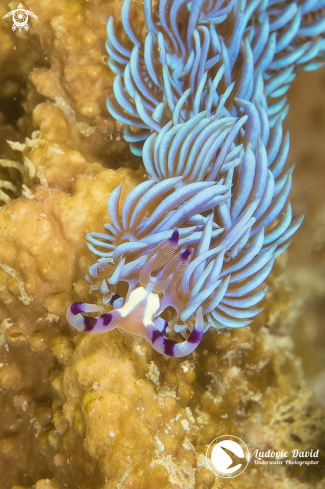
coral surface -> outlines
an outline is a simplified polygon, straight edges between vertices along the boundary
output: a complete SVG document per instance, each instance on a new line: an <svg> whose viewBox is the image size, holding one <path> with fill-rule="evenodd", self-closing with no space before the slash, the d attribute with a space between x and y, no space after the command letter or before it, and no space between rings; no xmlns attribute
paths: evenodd
<svg viewBox="0 0 325 489"><path fill-rule="evenodd" d="M30 35L45 48L50 66L35 66L26 89L25 114L17 127L14 120L3 122L3 140L15 141L8 146L2 143L2 159L18 162L23 167L3 179L20 179L21 196L8 201L0 210L0 343L1 347L0 374L0 489L60 489L117 488L246 489L250 487L320 489L324 488L324 408L324 360L325 341L322 320L324 297L324 223L322 209L324 178L324 72L304 74L292 91L292 112L287 123L293 131L292 161L297 161L297 177L292 196L297 212L307 214L305 230L300 230L289 253L279 258L268 281L269 291L264 301L265 310L252 326L236 330L210 331L196 351L186 359L169 359L155 352L144 339L112 330L108 335L76 335L65 319L66 309L72 301L95 300L96 292L89 295L84 277L93 260L84 240L85 235L107 223L107 198L122 183L122 203L134 187L144 181L143 171L137 169L113 121L106 117L105 96L112 83L111 71L99 60L104 53L102 42L94 40L93 55L103 71L102 80L89 81L87 69L89 51L83 44L90 30L105 39L105 24L109 14L120 15L113 2L55 3L27 1L26 6L40 18L31 22ZM229 483L217 478L206 466L205 450L216 436L230 433L244 439L250 449L320 449L320 462L316 467L256 466L251 464L243 474ZM1 26L8 38L14 39L9 26ZM18 55L25 57L24 43L18 47ZM83 113L85 106L94 108L93 115ZM312 383L316 384L317 403L312 392ZM2 65L10 74L10 64L8 60ZM96 89L96 82L105 84Z"/></svg>

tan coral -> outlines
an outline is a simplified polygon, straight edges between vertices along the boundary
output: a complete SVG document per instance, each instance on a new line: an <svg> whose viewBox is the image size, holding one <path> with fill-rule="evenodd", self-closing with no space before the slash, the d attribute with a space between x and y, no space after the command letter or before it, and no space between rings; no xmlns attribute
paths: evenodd
<svg viewBox="0 0 325 489"><path fill-rule="evenodd" d="M34 128L31 119L34 109L39 105L34 114L34 123L47 134L47 140L60 145L64 139L64 145L81 152L88 162L98 161L104 165L117 168L120 160L125 156L128 145L121 140L121 127L108 116L105 105L106 96L111 91L113 76L103 56L104 45L106 34L106 22L109 15L119 10L118 2L51 2L39 0L25 2L25 6L37 15L38 19L29 18L30 32L12 32L9 20L4 21L0 29L0 86L1 96L8 99L10 103L6 113L0 113L0 159L11 155L23 162L22 155L9 151L5 144L6 139L17 141L21 136L7 123L6 118L18 112L18 103L22 101L22 92L26 98L23 104L26 115L20 119L19 126L23 136L31 134ZM15 195L30 195L25 187L21 187L21 176L14 171L2 170L0 162L0 206L9 201ZM52 110L52 117L47 114L44 118L44 108L40 101L51 100L58 111ZM38 146L40 142L29 138L29 144ZM139 162L131 156L132 166L137 167ZM28 151L31 146L27 144L24 156L28 158ZM42 168L38 168L38 175L42 180ZM1 18L7 10L1 6ZM68 166L62 159L61 168ZM32 34L32 43L26 42ZM70 154L72 167L74 159ZM61 110L65 116L66 120L60 114ZM46 123L51 125L44 127Z"/></svg>
<svg viewBox="0 0 325 489"><path fill-rule="evenodd" d="M88 149L88 155L95 153L98 160L105 162L105 155L120 154L127 149L127 144L121 141L117 146L115 138L121 139L119 125L107 114L106 105L106 97L111 92L114 76L107 64L107 57L103 54L106 35L106 23L109 16L113 14L118 22L120 15L120 5L118 1L102 2L49 2L45 0L27 0L26 6L38 16L39 20L33 21L33 30L37 35L47 52L47 60L52 67L41 67L32 71L29 78L35 86L39 94L57 103L59 107L64 108L75 128L82 134L86 134L88 139L83 146L93 147L92 151ZM132 14L138 16L140 22L139 12L137 8Z"/></svg>
<svg viewBox="0 0 325 489"><path fill-rule="evenodd" d="M9 204L1 210L1 231L3 247L0 251L0 286L2 290L0 295L5 304L10 304L17 299L26 304L35 298L40 306L44 303L49 313L62 315L71 300L71 282L75 283L78 296L80 286L85 291L82 283L78 281L78 268L91 263L92 258L86 248L84 239L85 231L101 226L107 219L106 201L109 195L109 191L122 181L130 181L130 171L124 170L117 172L107 170L95 165L82 174L77 176L73 184L74 192L71 196L58 188L37 187L32 200L20 199ZM48 175L45 170L44 179ZM50 164L53 165L53 157Z"/></svg>

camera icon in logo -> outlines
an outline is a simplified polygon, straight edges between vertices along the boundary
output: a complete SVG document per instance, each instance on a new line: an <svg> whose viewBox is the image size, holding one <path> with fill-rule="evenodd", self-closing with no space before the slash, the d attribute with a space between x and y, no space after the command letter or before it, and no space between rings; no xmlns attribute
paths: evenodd
<svg viewBox="0 0 325 489"><path fill-rule="evenodd" d="M206 455L207 465L212 472L219 477L224 478L233 478L239 476L247 467L249 459L249 452L247 446L240 438L230 435L223 435L213 440L208 447Z"/></svg>

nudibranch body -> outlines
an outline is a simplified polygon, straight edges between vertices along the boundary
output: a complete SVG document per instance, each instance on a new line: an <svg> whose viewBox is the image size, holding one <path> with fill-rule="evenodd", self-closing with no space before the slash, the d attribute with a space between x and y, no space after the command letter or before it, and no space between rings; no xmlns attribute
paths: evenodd
<svg viewBox="0 0 325 489"><path fill-rule="evenodd" d="M138 185L120 206L121 187L113 191L108 202L109 223L105 225L105 233L94 232L87 235L88 248L100 258L89 270L90 289L101 291L103 306L75 302L66 313L69 323L78 330L95 333L117 328L146 338L157 351L170 356L184 356L193 351L209 328L236 328L248 325L261 310L258 306L267 291L265 283L275 260L290 244L290 239L302 222L301 218L293 220L291 205L287 201L291 187L293 168L284 169L289 150L289 136L283 132L283 121L288 111L286 94L299 69L312 70L324 65L325 0L300 0L296 2L280 2L276 0L162 0L153 9L152 0L143 0L147 33L141 37L136 26L132 24L132 0L124 0L121 15L127 45L116 36L112 18L107 22L109 66L116 74L111 95L107 100L107 108L114 118L125 125L124 136L134 154L141 156L149 180ZM172 331L183 335L183 341L177 344L165 336ZM97 319L88 315L102 313Z"/></svg>
<svg viewBox="0 0 325 489"><path fill-rule="evenodd" d="M258 209L258 199L253 200L239 214L235 222L230 227L221 227L216 222L215 210L221 204L229 201L229 186L219 182L194 182L183 186L182 177L173 177L158 183L147 181L137 186L127 197L120 212L120 202L121 186L113 191L108 202L108 209L112 224L105 224L106 233L90 233L87 237L88 247L101 258L89 269L88 279L92 290L99 290L103 297L103 307L113 308L97 318L88 317L84 314L103 312L102 306L80 303L75 303L68 309L67 318L70 324L79 331L95 333L108 331L116 327L145 337L155 349L166 355L181 356L189 354L199 343L203 334L211 327L217 328L246 326L261 309L255 306L263 299L267 289L264 282L272 267L274 260L287 246L287 241L300 222L286 223L279 239L279 232L265 235L263 226L249 241L250 232L256 221L254 214ZM187 340L176 344L163 335L172 331L182 334ZM118 297L119 287L124 282L129 286L123 297ZM161 317L169 308L168 323Z"/></svg>

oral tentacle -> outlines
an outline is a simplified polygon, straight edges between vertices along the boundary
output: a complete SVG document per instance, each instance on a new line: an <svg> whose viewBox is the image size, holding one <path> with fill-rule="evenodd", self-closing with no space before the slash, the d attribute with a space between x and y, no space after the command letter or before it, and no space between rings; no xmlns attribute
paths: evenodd
<svg viewBox="0 0 325 489"><path fill-rule="evenodd" d="M83 313L89 313L102 312L103 308L92 304L77 302L71 305L67 310L66 317L70 325L80 332L93 333L103 333L114 329L118 324L121 317L119 313L116 311L109 313L102 314L101 316L97 317L84 316Z"/></svg>
<svg viewBox="0 0 325 489"><path fill-rule="evenodd" d="M196 315L196 323L194 328L188 338L188 339L180 343L178 343L165 337L164 334L167 328L168 324L166 321L163 329L158 329L155 324L149 325L146 328L145 332L146 338L156 351L165 355L178 358L186 356L192 353L197 347L201 341L203 335L204 323L202 311L202 308L199 308Z"/></svg>

